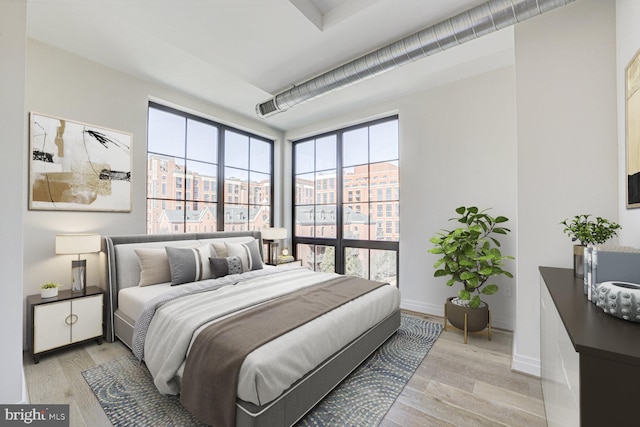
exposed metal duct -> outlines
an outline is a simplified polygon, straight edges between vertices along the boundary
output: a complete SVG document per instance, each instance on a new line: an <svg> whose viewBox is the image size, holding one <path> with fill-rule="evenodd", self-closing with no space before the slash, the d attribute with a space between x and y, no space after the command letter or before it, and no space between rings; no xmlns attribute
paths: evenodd
<svg viewBox="0 0 640 427"><path fill-rule="evenodd" d="M264 118L286 110L294 106L368 78L375 76L405 64L410 63L525 20L570 3L576 0L491 0L480 5L367 54L275 95L269 100L256 105L256 112L259 117Z"/></svg>

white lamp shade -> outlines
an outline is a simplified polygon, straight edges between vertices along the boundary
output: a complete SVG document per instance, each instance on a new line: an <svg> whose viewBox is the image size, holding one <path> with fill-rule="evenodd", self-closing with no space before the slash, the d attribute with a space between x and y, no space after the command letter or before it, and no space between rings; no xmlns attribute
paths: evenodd
<svg viewBox="0 0 640 427"><path fill-rule="evenodd" d="M266 228L260 230L263 240L281 240L287 238L287 228Z"/></svg>
<svg viewBox="0 0 640 427"><path fill-rule="evenodd" d="M56 254L60 255L65 254L76 254L95 253L100 251L101 247L101 234L60 234L56 236Z"/></svg>

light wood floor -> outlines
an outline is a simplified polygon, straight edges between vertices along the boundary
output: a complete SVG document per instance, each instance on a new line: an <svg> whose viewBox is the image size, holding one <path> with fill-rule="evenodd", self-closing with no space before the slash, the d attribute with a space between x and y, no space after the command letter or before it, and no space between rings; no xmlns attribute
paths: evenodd
<svg viewBox="0 0 640 427"><path fill-rule="evenodd" d="M443 332L382 422L380 427L458 426L547 426L542 399L541 383L539 379L511 371L512 333L494 330L492 342L479 335L470 335L467 345L463 344L462 332L450 328L447 332ZM82 371L99 364L125 356L129 351L121 342L98 345L93 342L42 355L39 365L34 364L30 356L25 353L24 365L30 403L61 403L70 404L70 426L83 426L98 427L111 425L81 374ZM442 323L442 318L422 316L430 320Z"/></svg>

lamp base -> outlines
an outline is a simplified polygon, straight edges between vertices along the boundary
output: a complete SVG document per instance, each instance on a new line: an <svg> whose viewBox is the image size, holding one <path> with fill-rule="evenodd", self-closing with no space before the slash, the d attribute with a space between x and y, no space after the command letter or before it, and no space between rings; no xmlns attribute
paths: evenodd
<svg viewBox="0 0 640 427"><path fill-rule="evenodd" d="M72 293L80 293L84 294L86 287L86 260L73 260L72 263Z"/></svg>
<svg viewBox="0 0 640 427"><path fill-rule="evenodd" d="M268 249L267 250L267 257L266 264L271 265L276 265L277 257L278 245L279 247L278 243L272 240L263 240L267 245Z"/></svg>

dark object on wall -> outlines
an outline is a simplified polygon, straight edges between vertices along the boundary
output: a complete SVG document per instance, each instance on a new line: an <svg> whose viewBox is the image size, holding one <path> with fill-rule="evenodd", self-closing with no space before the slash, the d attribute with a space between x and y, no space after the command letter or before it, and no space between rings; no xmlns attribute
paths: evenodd
<svg viewBox="0 0 640 427"><path fill-rule="evenodd" d="M640 172L639 172L632 175L628 175L628 179L627 194L628 198L627 205L629 207L636 207L640 206Z"/></svg>

